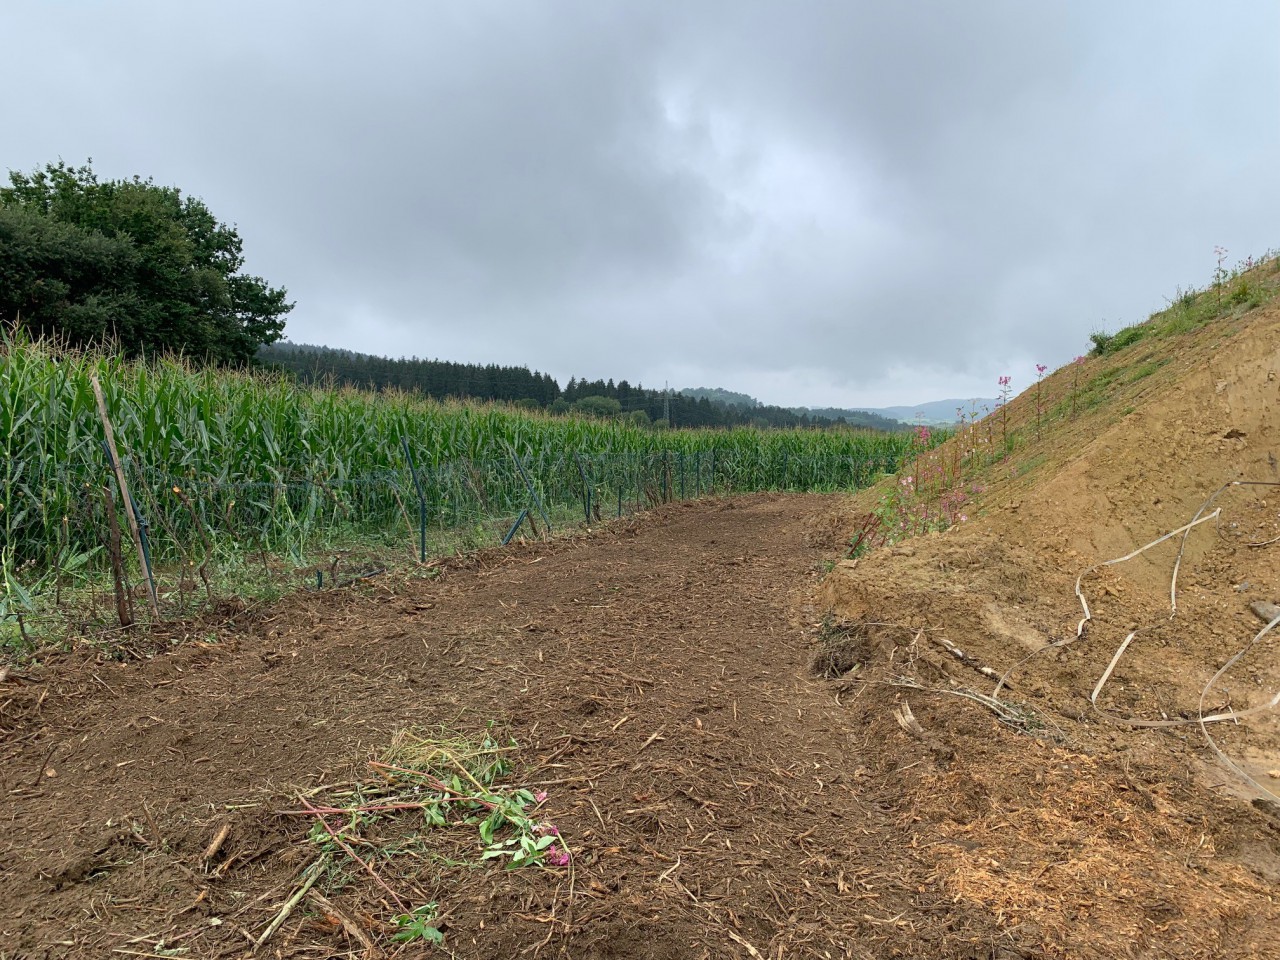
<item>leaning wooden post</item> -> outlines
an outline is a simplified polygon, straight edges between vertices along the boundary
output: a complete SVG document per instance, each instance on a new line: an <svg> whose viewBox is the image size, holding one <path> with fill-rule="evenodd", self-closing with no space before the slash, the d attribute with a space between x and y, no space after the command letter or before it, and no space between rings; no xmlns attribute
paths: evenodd
<svg viewBox="0 0 1280 960"><path fill-rule="evenodd" d="M125 576L121 548L120 532L112 493L109 486L104 485L102 490L108 525L108 549L112 569L114 591L118 618L121 627L130 627L133 622L130 599L125 584Z"/></svg>
<svg viewBox="0 0 1280 960"><path fill-rule="evenodd" d="M134 545L137 551L148 589L149 604L154 617L158 620L160 615L156 590L151 571L145 557L138 525L126 479L116 445L112 425L108 415L102 388L96 374L91 374L90 378L114 471L122 496L122 503Z"/></svg>

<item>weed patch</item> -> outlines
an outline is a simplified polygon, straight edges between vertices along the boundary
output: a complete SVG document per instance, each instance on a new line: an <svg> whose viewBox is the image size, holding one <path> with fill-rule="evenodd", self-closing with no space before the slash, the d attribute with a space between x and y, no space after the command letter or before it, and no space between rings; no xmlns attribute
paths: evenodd
<svg viewBox="0 0 1280 960"><path fill-rule="evenodd" d="M1148 338L1158 338L1188 333L1205 325L1261 306L1275 297L1278 289L1276 274L1280 266L1280 257L1270 250L1259 258L1248 257L1229 270L1226 266L1226 250L1215 247L1217 263L1212 284L1204 290L1178 290L1165 309L1154 313L1145 322L1128 326L1115 333L1096 331L1090 335L1093 346L1091 353L1095 356L1109 356Z"/></svg>
<svg viewBox="0 0 1280 960"><path fill-rule="evenodd" d="M516 742L497 738L491 729L478 739L444 730L430 736L403 730L377 759L370 761L368 778L330 789L322 796L299 794L299 808L285 811L281 815L312 819L307 841L318 853L302 876L299 888L319 882L330 893L344 889L360 874L376 883L378 897L392 909L386 925L392 942L443 945L447 926L437 896L417 886L421 862L479 867L493 861L509 869L532 868L555 872L571 866L571 853L558 828L539 813L548 795L510 783ZM269 928L258 941L260 947L274 928Z"/></svg>

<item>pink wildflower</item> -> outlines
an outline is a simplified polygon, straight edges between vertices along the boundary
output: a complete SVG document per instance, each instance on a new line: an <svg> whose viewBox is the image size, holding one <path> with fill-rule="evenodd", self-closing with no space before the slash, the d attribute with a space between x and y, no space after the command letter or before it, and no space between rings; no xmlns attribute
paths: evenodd
<svg viewBox="0 0 1280 960"><path fill-rule="evenodd" d="M545 860L549 865L558 867L567 865L570 861L570 857L567 851L554 846L547 849L545 856Z"/></svg>

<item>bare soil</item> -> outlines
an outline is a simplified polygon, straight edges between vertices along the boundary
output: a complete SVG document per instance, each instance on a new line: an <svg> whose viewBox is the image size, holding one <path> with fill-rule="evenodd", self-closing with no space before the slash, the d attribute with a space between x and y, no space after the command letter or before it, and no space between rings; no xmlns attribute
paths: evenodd
<svg viewBox="0 0 1280 960"><path fill-rule="evenodd" d="M821 552L806 545L806 519L825 506L820 497L762 498L667 508L637 524L572 543L526 546L450 566L435 583L372 582L360 590L302 595L206 644L194 639L141 663L65 662L4 688L3 832L0 845L0 951L14 957L100 957L122 948L146 955L185 946L188 956L242 956L286 899L309 857L306 822L280 816L295 791L350 777L401 728L481 730L495 720L521 744L522 782L548 790L547 809L576 856L572 896L567 872L417 863L416 888L441 904L447 946L462 957L512 957L534 946L584 957L678 957L759 955L958 956L1022 955L989 912L954 903L931 879L933 856L914 848L909 801L879 768L898 764L877 748L862 716L838 704L828 683L808 675L812 618L798 617L797 600L815 580ZM313 910L299 912L266 944L266 956L334 956L363 947ZM367 877L329 895L332 904L386 944L388 909ZM232 831L211 869L201 855L224 822Z"/></svg>
<svg viewBox="0 0 1280 960"><path fill-rule="evenodd" d="M976 705L955 697L957 690L994 694L996 683L977 668L1010 678L1000 698L1029 708L1053 745L1049 753L996 739L944 770L917 769L919 782L907 788L931 834L947 844L937 862L936 881L953 896L996 912L1004 930L1028 921L1046 938L1045 953L1062 956L1280 956L1276 895L1280 864L1280 717L1273 703L1280 686L1280 636L1274 631L1253 642L1265 625L1254 609L1280 601L1280 313L1275 305L1064 368L1041 384L1040 412L1067 409L1075 387L1101 381L1114 384L1106 404L1044 423L1043 435L974 477L964 523L841 564L820 588L821 605L855 628L872 620L909 625L883 634L892 655L915 662L892 676L923 681L930 691L891 688L912 707L931 741L953 748L958 717ZM1034 438L1037 406L1033 387L1007 408L1009 427ZM957 457L1002 430L998 419L939 449L938 459ZM820 521L823 532L848 529L871 502L865 495ZM1221 516L1119 563L1085 573L1099 563L1123 558L1217 507ZM1199 726L1199 715L1258 710L1244 720ZM1079 583L1093 616L1078 636L1084 610L1075 593ZM962 663L944 642L971 658Z"/></svg>
<svg viewBox="0 0 1280 960"><path fill-rule="evenodd" d="M283 815L299 792L362 775L365 761L405 728L482 731L495 721L518 741L520 782L549 792L545 808L574 851L573 870L515 870L408 854L383 869L405 894L440 902L447 949L464 958L546 953L582 957L827 957L1264 956L1279 942L1267 879L1280 839L1275 822L1242 806L1225 826L1182 771L1132 765L1009 730L975 704L913 701L926 736L910 736L890 718L901 690L822 677L833 646L852 647L842 667L884 672L912 638L821 627L809 600L830 545L814 542L814 522L833 506L829 498L764 496L669 507L629 525L558 545L526 545L449 564L434 582L378 580L346 591L300 595L205 642L195 638L139 662L115 663L84 655L5 682L0 899L0 955L8 957L246 956L314 857L306 820ZM305 901L258 954L288 958L393 954L388 894L359 872L325 895L331 912ZM1081 893L1064 899L1056 883L1035 907L994 894L985 874L1052 874L1067 869ZM1129 943L1095 946L1090 907L1124 901ZM987 873L956 885L956 862L978 859ZM231 833L209 863L202 854L224 824ZM1116 889L1138 863L1143 877Z"/></svg>

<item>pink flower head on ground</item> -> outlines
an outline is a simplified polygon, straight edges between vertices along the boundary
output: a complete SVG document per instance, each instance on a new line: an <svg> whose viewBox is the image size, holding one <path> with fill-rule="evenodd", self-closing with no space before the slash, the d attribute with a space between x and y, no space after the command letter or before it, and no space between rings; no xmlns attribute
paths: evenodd
<svg viewBox="0 0 1280 960"><path fill-rule="evenodd" d="M559 867L567 865L570 861L570 857L567 851L554 846L547 849L544 860L550 865Z"/></svg>

